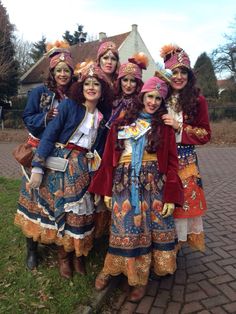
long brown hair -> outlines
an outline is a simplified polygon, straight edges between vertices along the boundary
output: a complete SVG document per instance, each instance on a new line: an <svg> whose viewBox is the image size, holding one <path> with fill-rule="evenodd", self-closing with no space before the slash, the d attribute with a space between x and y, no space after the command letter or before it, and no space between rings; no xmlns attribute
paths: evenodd
<svg viewBox="0 0 236 314"><path fill-rule="evenodd" d="M196 78L193 71L192 70L185 67L181 67L188 72L188 81L186 85L183 89L179 91L179 104L180 108L187 117L187 122L191 123L194 119L196 116L198 112L198 104L199 106L198 98L200 93L199 88L196 87ZM168 97L169 98L173 92L173 88L170 86Z"/></svg>
<svg viewBox="0 0 236 314"><path fill-rule="evenodd" d="M61 93L58 92L58 87L54 76L53 69L50 69L47 78L44 83L47 88L51 91L55 93L55 98L59 100L61 100ZM69 83L65 86L62 87L61 90L64 93L68 98L69 90L74 80L73 75L73 73L71 69L70 68L71 74L71 79Z"/></svg>
<svg viewBox="0 0 236 314"><path fill-rule="evenodd" d="M147 143L146 148L145 148L148 153L155 153L157 149L161 143L160 132L160 125L164 125L163 121L161 118L163 114L167 113L167 111L164 100L162 98L162 102L159 109L152 115L151 122L151 128L147 135ZM144 106L143 102L143 98L145 93L141 93L137 99L136 97L136 103L128 110L123 118L118 120L115 122L117 131L124 126L130 125L136 121L140 114L143 110ZM124 140L120 139L119 138L116 144L116 149L119 150L124 150Z"/></svg>

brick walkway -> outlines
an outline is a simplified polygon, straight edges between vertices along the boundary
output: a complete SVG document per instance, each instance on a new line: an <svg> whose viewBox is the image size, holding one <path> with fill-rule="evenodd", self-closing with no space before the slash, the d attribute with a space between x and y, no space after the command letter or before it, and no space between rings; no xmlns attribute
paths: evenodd
<svg viewBox="0 0 236 314"><path fill-rule="evenodd" d="M210 313L215 314L236 313L236 201L236 147L216 147L206 146L198 149L199 161L208 204L208 211L204 221L207 248L205 253L193 252L187 247L183 248L178 259L178 269L174 275L150 281L148 287L146 296L138 303L132 303L127 300L127 292L123 291L115 300L113 299L110 309L110 313L115 314L141 313L150 314L161 314L196 313L205 314ZM11 143L0 143L0 176L15 178L20 178L20 171L18 165L13 159L11 152L17 144Z"/></svg>
<svg viewBox="0 0 236 314"><path fill-rule="evenodd" d="M197 313L205 314L210 313L215 314L236 313L236 147L219 148L207 146L198 149L198 154L200 166L208 204L208 211L204 221L207 248L205 253L195 252L191 251L188 247L183 248L177 260L178 264L178 269L174 275L163 278L150 281L146 295L139 303L132 303L127 300L127 293L125 288L120 296L113 300L110 312L113 314L126 314L131 313L160 314Z"/></svg>

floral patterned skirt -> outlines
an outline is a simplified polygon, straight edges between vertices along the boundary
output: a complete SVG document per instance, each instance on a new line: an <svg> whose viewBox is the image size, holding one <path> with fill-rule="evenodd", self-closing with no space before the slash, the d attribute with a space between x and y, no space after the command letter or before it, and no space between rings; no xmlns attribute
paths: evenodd
<svg viewBox="0 0 236 314"><path fill-rule="evenodd" d="M182 242L188 242L190 246L194 248L199 250L204 251L205 247L202 217L207 209L206 202L199 169L196 151L194 145L183 145L177 144L178 151L179 163L179 175L182 181L184 189L184 203L183 208L177 207L174 212L175 223L178 236L178 240Z"/></svg>
<svg viewBox="0 0 236 314"><path fill-rule="evenodd" d="M148 280L150 269L152 267L157 275L165 275L169 273L173 274L176 269L176 234L173 216L163 219L160 213L162 209L162 194L165 181L164 176L160 175L158 168L157 161L148 161L142 163L139 179L139 195L141 211L141 222L138 226L135 222L135 215L130 202L131 196L131 168L130 163L121 163L116 170L113 182L112 218L110 232L109 246L104 265L101 275L117 275L122 273L127 276L130 285L146 285Z"/></svg>
<svg viewBox="0 0 236 314"><path fill-rule="evenodd" d="M42 184L38 190L28 189L26 178L23 178L19 200L17 213L15 217L15 224L21 227L22 231L27 237L31 237L36 241L47 244L52 243L63 245L65 250L69 252L75 250L77 256L86 255L92 249L94 234L94 209L92 197L87 191L90 180L90 176L88 169L87 159L85 153L74 150L72 150L68 158L69 162L65 172L54 171L47 169L44 175ZM65 149L55 149L53 156L65 157Z"/></svg>

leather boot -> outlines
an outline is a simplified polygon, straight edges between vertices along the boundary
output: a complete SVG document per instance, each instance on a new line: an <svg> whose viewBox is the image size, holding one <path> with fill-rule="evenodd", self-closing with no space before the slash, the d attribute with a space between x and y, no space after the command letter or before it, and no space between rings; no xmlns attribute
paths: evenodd
<svg viewBox="0 0 236 314"><path fill-rule="evenodd" d="M27 255L26 260L27 269L32 270L38 266L38 256L37 252L38 242L32 240L34 239L31 238L26 238Z"/></svg>
<svg viewBox="0 0 236 314"><path fill-rule="evenodd" d="M144 286L145 285L141 285L139 286L135 286L133 287L131 292L129 296L129 301L135 302L139 302L144 296L145 295L147 286L146 285Z"/></svg>
<svg viewBox="0 0 236 314"><path fill-rule="evenodd" d="M108 285L110 281L111 277L110 275L105 275L104 273L100 272L96 278L95 283L95 289L98 291L100 291L106 288Z"/></svg>
<svg viewBox="0 0 236 314"><path fill-rule="evenodd" d="M85 259L84 256L77 257L74 252L73 257L73 264L75 272L76 272L82 275L86 275Z"/></svg>
<svg viewBox="0 0 236 314"><path fill-rule="evenodd" d="M65 278L68 279L72 278L73 273L72 268L72 264L71 253L69 253L65 251L63 246L59 246L58 249L58 255L59 271L60 275Z"/></svg>

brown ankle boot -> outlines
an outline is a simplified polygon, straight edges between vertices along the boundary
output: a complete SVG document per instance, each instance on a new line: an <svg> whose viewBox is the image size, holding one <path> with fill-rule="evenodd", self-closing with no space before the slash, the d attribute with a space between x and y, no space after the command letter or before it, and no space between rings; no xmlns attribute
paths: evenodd
<svg viewBox="0 0 236 314"><path fill-rule="evenodd" d="M98 291L100 291L106 288L108 285L110 281L111 277L110 275L106 275L101 272L101 274L100 272L96 278L95 283L95 289Z"/></svg>
<svg viewBox="0 0 236 314"><path fill-rule="evenodd" d="M85 259L84 256L77 257L74 253L73 258L73 264L75 272L76 272L82 275L86 275Z"/></svg>
<svg viewBox="0 0 236 314"><path fill-rule="evenodd" d="M146 292L146 287L148 287L143 285L141 286L134 286L131 292L129 297L129 301L136 302L140 301L144 296Z"/></svg>
<svg viewBox="0 0 236 314"><path fill-rule="evenodd" d="M68 279L72 278L73 273L72 268L72 264L71 253L69 253L65 251L63 246L59 246L58 249L58 255L59 271L60 275L65 278Z"/></svg>

